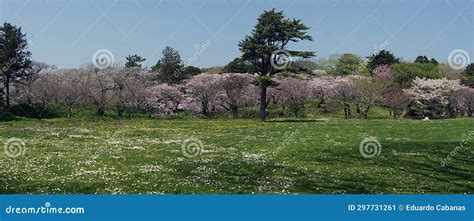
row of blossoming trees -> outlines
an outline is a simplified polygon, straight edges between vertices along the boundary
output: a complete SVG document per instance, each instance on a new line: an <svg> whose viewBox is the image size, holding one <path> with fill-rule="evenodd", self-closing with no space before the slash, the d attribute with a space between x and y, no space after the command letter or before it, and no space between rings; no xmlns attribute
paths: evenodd
<svg viewBox="0 0 474 221"><path fill-rule="evenodd" d="M406 88L401 87L395 80L394 75L389 67L383 65L377 67L374 71L372 77L368 77L357 75L351 75L343 77L324 77L320 79L313 80L312 83L318 94L317 98L321 100L320 104L324 104L327 100L331 107L339 107L344 109L345 118L351 117L354 109L357 113L362 115L367 119L370 109L376 106L381 106L389 109L390 113L394 118L407 116L406 115L422 117L463 116L472 116L474 112L474 89L470 87L462 85L459 80L449 80L445 78L439 79L430 79L417 77L411 82L411 86Z"/></svg>
<svg viewBox="0 0 474 221"><path fill-rule="evenodd" d="M347 54L340 57L337 64L328 70L334 69L334 73L301 75L291 73L307 72L306 68L289 65L286 58L298 57L307 59L315 56L314 52L289 50L289 44L301 41L313 41L308 28L301 20L286 18L282 11L273 10L265 11L259 16L252 32L238 43L242 55L238 58L246 71L256 74L197 74L201 70L191 67L185 75L180 72L182 66L178 52L168 47L163 52L164 57L150 70L142 69L140 63L146 59L136 55L127 57L125 67L116 66L101 68L91 65L87 65L77 70L58 71L45 64L32 64L25 37L21 29L6 23L0 29L0 80L6 90L0 89L0 101L5 100L6 110L10 110L10 96L23 111L40 119L64 109L70 119L78 110L94 107L96 115L103 116L113 110L118 117L131 116L135 114L145 114L151 117L171 117L179 111L186 111L205 116L225 113L236 118L243 109L258 110L260 119L264 121L271 111L282 110L296 117L301 116L308 101L318 101L315 107L324 112L343 112L346 119L355 116L369 117L372 109L377 106L386 108L394 118L406 116L430 117L467 115L472 117L474 108L474 93L471 87L461 85L459 80L441 79L436 60L421 56L416 59L414 64L404 64L390 52L383 50L368 57L367 65L362 64L358 56ZM466 83L472 87L472 63L469 73ZM391 68L396 71L396 76L392 72ZM319 73L316 69L312 73Z"/></svg>
<svg viewBox="0 0 474 221"><path fill-rule="evenodd" d="M77 70L59 71L47 68L27 82L17 87L13 94L14 101L37 118L43 118L56 109L62 109L68 117L72 117L77 111L85 107L92 108L97 115L103 116L112 111L119 117L130 117L135 114L145 114L150 117L171 117L179 111L193 112L195 116L210 116L216 113L226 113L236 119L242 109L256 110L259 105L259 87L253 84L255 76L248 74L227 73L223 74L199 74L178 84L170 85L154 80L154 73L138 68L114 67L99 69L90 64ZM315 76L311 75L300 76L287 73L275 76L276 84L269 88L266 105L273 106L269 110L283 110L290 115L297 117L302 115L309 101L317 101L309 108L318 108L324 112L343 112L346 119L355 116L369 117L370 110L377 106L386 107L393 117L414 116L472 116L474 112L474 89L460 84L459 80L415 78L410 87L403 89L396 84L391 69L386 66L380 66L375 69L372 77L357 75L342 76L322 75Z"/></svg>

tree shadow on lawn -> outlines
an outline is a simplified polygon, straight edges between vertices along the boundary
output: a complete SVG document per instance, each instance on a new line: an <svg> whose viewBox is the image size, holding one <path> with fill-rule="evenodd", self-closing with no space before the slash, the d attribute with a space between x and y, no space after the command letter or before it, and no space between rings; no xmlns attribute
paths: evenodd
<svg viewBox="0 0 474 221"><path fill-rule="evenodd" d="M343 147L336 149L308 149L302 150L295 149L285 155L272 159L265 163L250 163L241 158L222 156L214 159L217 164L205 165L217 169L217 172L201 181L196 181L202 189L196 188L184 192L201 193L206 193L205 190L215 188L206 184L210 180L219 182L219 191L226 193L280 193L286 191L290 193L426 193L472 193L474 189L469 183L472 177L472 173L468 167L471 160L467 157L468 153L461 153L453 158L446 167L441 167L441 159L447 156L457 144L456 142L404 142L384 141L382 153L378 156L366 160L360 153L358 146L352 147ZM192 177L191 171L202 165L195 162L185 162L181 167L179 177ZM426 152L428 155L394 155L393 150L400 154L415 152ZM286 179L291 180L291 185L286 186L281 183ZM308 152L301 154L301 150ZM262 190L262 186L269 188ZM299 154L292 152L297 150Z"/></svg>
<svg viewBox="0 0 474 221"><path fill-rule="evenodd" d="M55 182L46 182L43 180L34 180L26 178L21 178L16 180L12 180L6 181L0 177L0 194L66 194L93 194L102 193L101 190L105 189L110 185L105 182L97 181L93 183L88 182L84 182L77 180L67 180L63 183Z"/></svg>
<svg viewBox="0 0 474 221"><path fill-rule="evenodd" d="M293 166L289 166L282 162L277 160L273 160L266 163L253 164L237 158L230 158L219 161L222 162L217 168L217 173L212 176L202 180L195 179L204 190L212 187L208 184L210 180L219 182L221 187L220 191L227 193L299 193L303 194L308 193L375 193L372 187L382 187L387 186L386 181L382 180L373 179L370 174L350 174L346 176L341 176L336 173L320 172L303 167ZM185 163L176 175L182 177L193 177L190 171L199 166L192 163ZM208 193L199 189L193 189L191 193ZM284 182L291 179L291 185L286 186ZM240 186L236 191L234 186Z"/></svg>
<svg viewBox="0 0 474 221"><path fill-rule="evenodd" d="M469 154L468 149L458 154L450 160L449 164L443 167L441 163L444 158L460 143L456 142L404 142L402 143L384 142L383 151L382 155L372 159L376 167L385 167L402 172L402 176L416 177L417 182L410 185L416 192L446 193L448 187L457 193L472 193L474 190L473 184L469 184L472 179L472 170L469 170L469 165L474 165L469 158ZM417 155L419 152L428 154L426 155ZM413 150L411 147L417 147ZM410 154L415 153L415 155Z"/></svg>
<svg viewBox="0 0 474 221"><path fill-rule="evenodd" d="M296 118L290 119L292 118L286 119L288 118L284 118L280 119L279 118L275 119L270 119L264 122L269 123L300 123L317 122L327 122L327 120L319 119L300 119Z"/></svg>
<svg viewBox="0 0 474 221"><path fill-rule="evenodd" d="M364 158L359 152L358 147L346 147L321 153L321 149L315 149L303 155L308 157L288 160L300 160L302 165L312 165L313 170L318 168L322 169L330 167L319 174L319 179L312 178L310 173L296 173L298 177L296 184L298 192L329 193L337 192L354 193L453 193L472 193L474 189L470 182L473 177L468 165L473 165L468 150L453 157L446 167L441 166L441 160L447 156L457 144L457 142L384 142L382 153L378 156L368 159ZM417 152L426 152L428 155L417 155ZM291 168L296 172L299 168ZM310 157L312 156L325 156L323 157ZM416 155L410 155L413 151ZM395 150L398 155L393 152Z"/></svg>

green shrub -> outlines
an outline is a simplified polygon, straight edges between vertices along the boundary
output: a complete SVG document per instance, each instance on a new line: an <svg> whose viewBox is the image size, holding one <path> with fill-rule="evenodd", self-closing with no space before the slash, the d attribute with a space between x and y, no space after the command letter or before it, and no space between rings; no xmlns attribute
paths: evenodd
<svg viewBox="0 0 474 221"><path fill-rule="evenodd" d="M412 63L401 63L399 64L394 64L390 66L395 75L395 81L403 87L405 88L410 86L411 83L415 77L435 79L443 78L439 70L437 65L429 63L428 64Z"/></svg>

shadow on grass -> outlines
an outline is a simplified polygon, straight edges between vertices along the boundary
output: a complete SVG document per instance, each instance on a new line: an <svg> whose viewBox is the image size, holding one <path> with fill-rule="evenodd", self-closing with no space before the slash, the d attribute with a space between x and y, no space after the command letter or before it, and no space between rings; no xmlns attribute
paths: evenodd
<svg viewBox="0 0 474 221"><path fill-rule="evenodd" d="M273 123L283 123L294 122L298 123L313 122L327 122L326 120L318 119L299 119L295 118L293 119L289 118L291 119L270 119L264 122Z"/></svg>

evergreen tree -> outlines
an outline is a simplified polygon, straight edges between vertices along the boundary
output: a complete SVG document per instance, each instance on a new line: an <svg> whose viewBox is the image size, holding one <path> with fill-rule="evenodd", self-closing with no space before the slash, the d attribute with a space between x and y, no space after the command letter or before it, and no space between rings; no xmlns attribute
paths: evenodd
<svg viewBox="0 0 474 221"><path fill-rule="evenodd" d="M235 59L226 65L223 70L224 73L251 73L252 71L252 66L250 63L246 62L241 58L235 58Z"/></svg>
<svg viewBox="0 0 474 221"><path fill-rule="evenodd" d="M0 74L5 92L4 99L6 102L7 109L10 107L10 84L16 82L20 81L28 77L28 70L31 65L31 59L30 61L31 54L28 50L28 43L26 39L26 35L22 33L21 28L15 26L5 22L0 28Z"/></svg>
<svg viewBox="0 0 474 221"><path fill-rule="evenodd" d="M160 80L165 83L172 84L176 84L181 82L185 77L183 73L182 72L182 62L181 57L178 51L168 46L162 51L163 56L160 60L159 62L159 66Z"/></svg>
<svg viewBox="0 0 474 221"><path fill-rule="evenodd" d="M313 41L312 37L307 34L308 27L303 24L300 20L285 18L283 12L273 9L269 11L265 11L260 15L254 28L251 34L246 36L243 40L239 42L239 48L242 53L242 59L252 64L254 70L258 76L254 82L260 87L260 118L263 122L266 118L267 96L267 88L275 84L272 78L275 74L285 70L289 56L302 57L310 57L314 56L314 52L290 51L287 48L289 42L297 42L301 40Z"/></svg>
<svg viewBox="0 0 474 221"><path fill-rule="evenodd" d="M385 50L381 50L376 54L374 54L368 57L368 69L372 72L379 66L384 65L389 66L396 63L400 63L400 60L393 55L390 51Z"/></svg>
<svg viewBox="0 0 474 221"><path fill-rule="evenodd" d="M140 56L135 54L136 55L128 55L126 58L127 62L125 63L125 67L129 68L134 67L142 68L141 67L141 63L145 61L146 59Z"/></svg>
<svg viewBox="0 0 474 221"><path fill-rule="evenodd" d="M462 83L468 86L473 87L474 87L474 63L470 63L465 69L463 74Z"/></svg>

